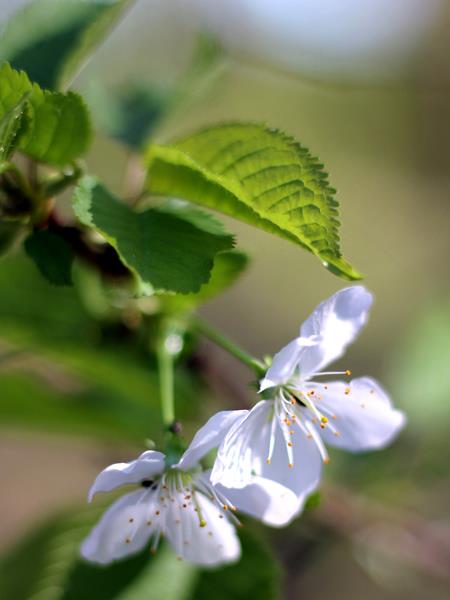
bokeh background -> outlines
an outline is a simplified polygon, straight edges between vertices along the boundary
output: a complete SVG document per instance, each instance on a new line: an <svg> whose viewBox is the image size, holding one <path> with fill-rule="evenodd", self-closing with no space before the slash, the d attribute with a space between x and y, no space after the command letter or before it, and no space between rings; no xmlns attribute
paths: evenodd
<svg viewBox="0 0 450 600"><path fill-rule="evenodd" d="M450 379L449 192L450 124L450 5L444 0L307 0L141 0L136 3L73 84L87 99L99 129L87 165L119 193L139 183L141 165L125 142L144 143L150 138L164 141L202 125L229 119L262 121L291 133L324 161L341 205L343 254L365 274L364 284L377 296L369 324L341 364L356 376L368 374L379 378L408 417L408 427L390 449L360 457L334 452L325 473L321 503L286 530L266 532L282 570L283 598L357 598L391 600L448 599L450 570L448 450ZM32 527L57 510L82 502L96 472L112 461L131 458L141 449L143 438L155 436L159 426L157 380L151 355L143 348L127 303L111 308L98 291L98 282L83 266L76 267L76 290L54 289L41 278L28 258L14 250L0 260L0 486L1 551L9 549ZM201 314L257 356L272 353L291 338L316 304L345 285L297 247L227 218L227 227L237 235L238 246L252 256L248 269L234 287L201 309ZM179 363L177 382L177 404L187 435L219 406L249 407L256 397L249 387L249 373L223 352L202 342ZM4 21L22 2L0 1L0 16Z"/></svg>

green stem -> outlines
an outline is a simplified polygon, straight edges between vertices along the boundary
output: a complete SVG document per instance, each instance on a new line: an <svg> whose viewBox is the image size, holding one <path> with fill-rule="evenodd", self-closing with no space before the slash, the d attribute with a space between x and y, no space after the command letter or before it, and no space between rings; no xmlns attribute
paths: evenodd
<svg viewBox="0 0 450 600"><path fill-rule="evenodd" d="M175 419L174 398L174 359L173 355L168 349L166 343L167 339L166 335L162 335L158 344L157 355L160 387L161 409L163 423L168 428L173 424Z"/></svg>
<svg viewBox="0 0 450 600"><path fill-rule="evenodd" d="M267 368L264 363L250 355L235 343L224 336L221 332L217 330L209 324L196 317L193 317L191 323L193 330L205 336L228 352L256 372L258 376L262 375L266 372Z"/></svg>

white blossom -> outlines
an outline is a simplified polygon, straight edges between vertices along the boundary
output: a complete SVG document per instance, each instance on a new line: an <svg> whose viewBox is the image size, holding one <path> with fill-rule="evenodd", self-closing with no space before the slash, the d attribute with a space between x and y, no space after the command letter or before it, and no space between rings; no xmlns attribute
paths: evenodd
<svg viewBox="0 0 450 600"><path fill-rule="evenodd" d="M230 488L244 488L260 477L272 480L290 489L298 497L297 505L285 510L286 522L299 513L308 494L317 487L320 479L322 462L328 463L327 444L355 451L378 449L387 445L404 425L405 419L403 413L393 408L387 394L375 380L366 377L355 379L348 384L341 381L323 383L315 380L318 376L339 374L349 376L350 372L320 372L323 367L342 356L348 344L352 342L367 319L373 296L361 286L354 286L340 291L319 305L301 327L299 336L278 352L260 385L260 392L269 399L262 400L250 411L235 422L221 443L211 477L212 482Z"/></svg>

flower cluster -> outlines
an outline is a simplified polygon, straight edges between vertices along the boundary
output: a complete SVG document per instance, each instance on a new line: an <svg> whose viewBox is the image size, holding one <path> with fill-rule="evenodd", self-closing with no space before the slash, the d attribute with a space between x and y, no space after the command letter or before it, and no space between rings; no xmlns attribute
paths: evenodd
<svg viewBox="0 0 450 600"><path fill-rule="evenodd" d="M111 465L99 474L89 493L89 500L98 492L107 492L124 485L139 484L138 488L117 500L105 513L83 544L82 555L92 562L107 563L140 550L149 544L155 551L162 534L168 539L179 557L198 564L211 565L234 561L240 556L240 544L234 527L239 524L236 509L272 526L284 526L301 513L305 500L319 485L323 464L328 462L327 445L355 452L384 448L405 424L404 414L393 407L387 394L376 381L367 377L354 379L348 383L341 381L324 382L321 377L339 375L350 376L350 372L327 372L322 369L341 356L366 322L373 297L361 286L353 286L340 291L319 305L301 327L299 336L277 353L260 384L261 400L250 410L223 411L216 414L197 432L185 453L175 464L170 464L161 452L145 451L136 461ZM203 470L202 459L213 449L218 449L212 470Z"/></svg>

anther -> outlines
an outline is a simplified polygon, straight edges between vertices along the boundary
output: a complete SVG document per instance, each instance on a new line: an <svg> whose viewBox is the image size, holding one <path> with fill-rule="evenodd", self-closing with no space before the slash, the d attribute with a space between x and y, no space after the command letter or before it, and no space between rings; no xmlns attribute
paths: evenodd
<svg viewBox="0 0 450 600"><path fill-rule="evenodd" d="M150 520L149 519L146 523L147 526L151 526L152 525L152 521Z"/></svg>
<svg viewBox="0 0 450 600"><path fill-rule="evenodd" d="M321 422L324 424L328 423L328 418L324 416L321 417Z"/></svg>
<svg viewBox="0 0 450 600"><path fill-rule="evenodd" d="M344 395L349 395L350 393L350 388L346 388L344 393L346 394Z"/></svg>
<svg viewBox="0 0 450 600"><path fill-rule="evenodd" d="M266 462L269 466L271 464L271 460L269 459L267 459Z"/></svg>
<svg viewBox="0 0 450 600"><path fill-rule="evenodd" d="M129 523L133 523L134 522L134 518L129 518Z"/></svg>
<svg viewBox="0 0 450 600"><path fill-rule="evenodd" d="M288 467L292 469L294 467L293 463L289 463L288 466Z"/></svg>
<svg viewBox="0 0 450 600"><path fill-rule="evenodd" d="M201 519L199 523L199 526L202 528L206 526L207 524L205 520L203 519Z"/></svg>
<svg viewBox="0 0 450 600"><path fill-rule="evenodd" d="M352 373L351 370L347 369L345 372L346 377L347 376L351 376Z"/></svg>
<svg viewBox="0 0 450 600"><path fill-rule="evenodd" d="M158 516L160 515L160 511L158 510L154 513Z"/></svg>
<svg viewBox="0 0 450 600"><path fill-rule="evenodd" d="M126 544L130 544L131 542L132 541L128 538L126 538L125 541Z"/></svg>
<svg viewBox="0 0 450 600"><path fill-rule="evenodd" d="M293 443L292 442L288 442L288 444L286 444L290 447L293 447Z"/></svg>

